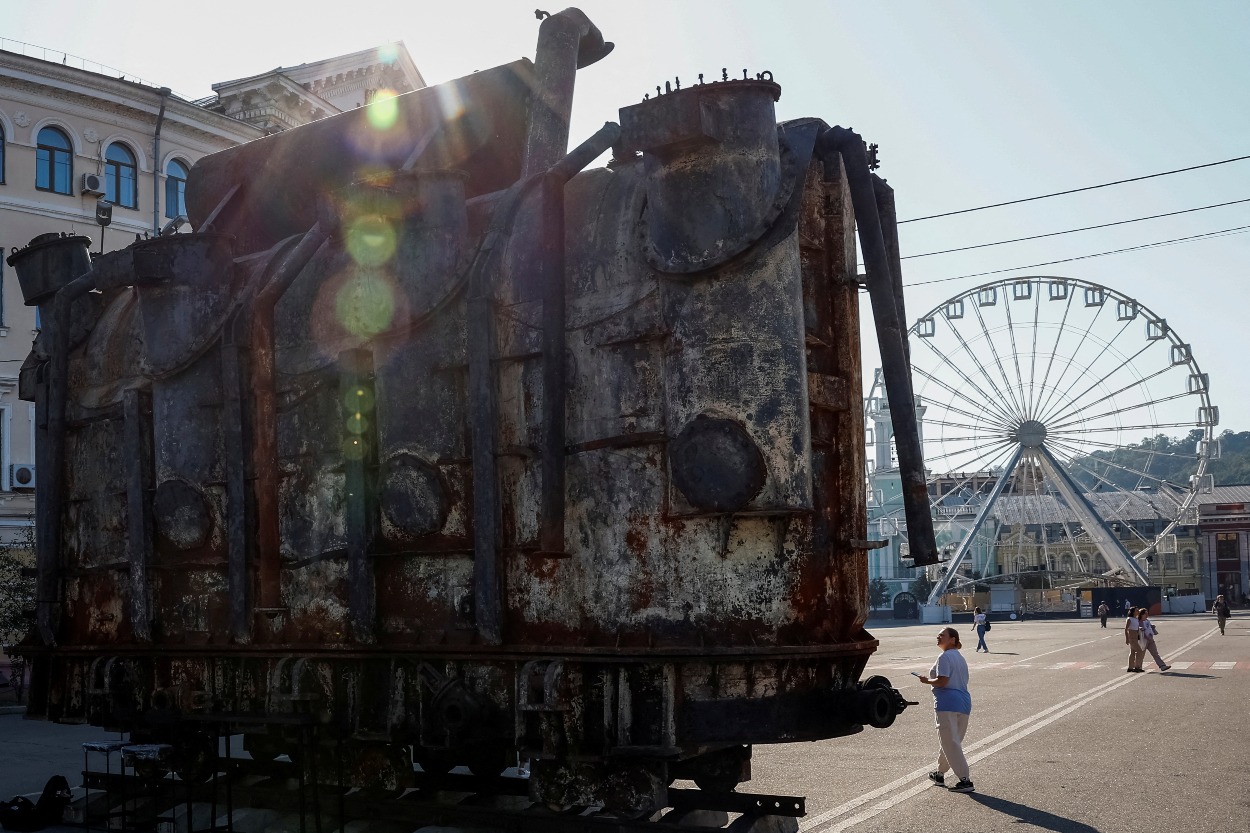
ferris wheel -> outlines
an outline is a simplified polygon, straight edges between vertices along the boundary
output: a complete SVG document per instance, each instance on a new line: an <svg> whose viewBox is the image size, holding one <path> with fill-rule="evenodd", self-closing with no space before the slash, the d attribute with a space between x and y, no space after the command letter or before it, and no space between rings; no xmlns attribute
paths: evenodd
<svg viewBox="0 0 1250 833"><path fill-rule="evenodd" d="M930 499L939 548L948 554L949 567L930 599L937 600L973 548L1010 546L1010 536L1042 553L1044 561L1080 574L1095 572L1089 547L1078 548L1076 541L1092 544L1107 566L1101 572L1132 583L1149 583L1139 561L1156 551L1174 551L1176 525L1195 522L1197 493L1209 484L1208 461L1219 454L1214 434L1219 410L1210 403L1208 377L1199 369L1191 350L1165 320L1134 299L1106 287L1069 277L1026 277L989 283L954 297L920 317L908 332L914 392L918 400ZM1155 527L1133 521L1147 516L1159 519ZM1015 559L999 557L1009 573Z"/></svg>

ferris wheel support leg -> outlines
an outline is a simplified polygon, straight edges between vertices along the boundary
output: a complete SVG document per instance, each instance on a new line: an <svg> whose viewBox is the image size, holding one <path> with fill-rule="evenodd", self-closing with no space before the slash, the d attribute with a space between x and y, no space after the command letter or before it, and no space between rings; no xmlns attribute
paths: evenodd
<svg viewBox="0 0 1250 833"><path fill-rule="evenodd" d="M1125 571L1125 575L1142 585L1149 585L1149 579L1131 555L1097 512L1080 487L1054 457L1043 443L1037 447L1038 458L1072 510L1076 513L1093 539L1096 547L1107 561Z"/></svg>
<svg viewBox="0 0 1250 833"><path fill-rule="evenodd" d="M1003 468L1002 472L984 501L974 520L970 529L963 537L957 550L949 562L945 573L933 589L927 601L927 605L936 605L947 590L958 568L971 550L972 545L984 521L988 518L995 503L1010 480L1022 454L1022 449L1017 448Z"/></svg>

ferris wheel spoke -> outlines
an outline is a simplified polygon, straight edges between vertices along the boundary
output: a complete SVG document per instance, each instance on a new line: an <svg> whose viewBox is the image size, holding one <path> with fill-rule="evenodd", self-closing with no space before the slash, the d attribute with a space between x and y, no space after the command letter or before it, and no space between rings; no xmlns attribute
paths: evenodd
<svg viewBox="0 0 1250 833"><path fill-rule="evenodd" d="M1074 410L1065 412L1062 416L1053 418L1067 418L1081 413L1089 408L1112 399L1117 396L1128 392L1142 386L1149 381L1164 375L1174 370L1173 366L1168 366L1146 376L1139 377L1134 381L1117 390L1113 391ZM1196 395L1192 392L1186 391L1183 396ZM1155 400L1159 401L1169 401L1167 400Z"/></svg>
<svg viewBox="0 0 1250 833"><path fill-rule="evenodd" d="M1130 431L1149 430L1153 431L1162 428L1169 428L1184 427L1189 428L1205 426L1207 424L1194 420L1189 421L1122 426L1116 426L1115 430L1123 432ZM1108 428L1069 429L1064 429L1064 434L1086 434L1090 433L1101 434L1107 433Z"/></svg>
<svg viewBox="0 0 1250 833"><path fill-rule="evenodd" d="M1011 304L1005 296L1004 301L1004 310L1007 321L1007 328L1011 349L1011 358L1013 363L1018 386L1021 405L1020 411L1022 419L1026 417L1029 412L1031 403L1025 389L1024 381L1019 362L1019 351L1016 341L1016 330L1011 311Z"/></svg>
<svg viewBox="0 0 1250 833"><path fill-rule="evenodd" d="M1080 332L1080 336L1074 349L1067 354L1074 358L1081 354L1082 349L1089 338L1100 318L1106 305L1099 307L1091 319ZM1066 362L1054 384L1048 389L1046 398L1039 405L1036 418L1040 420L1043 412L1048 408L1051 401L1059 390L1068 372L1073 367L1073 362ZM1055 354L1059 354L1058 346L1064 331L1062 327L1056 338ZM1070 297L1074 297L1076 293L1070 293ZM1067 318L1067 311L1065 311L1065 323Z"/></svg>
<svg viewBox="0 0 1250 833"><path fill-rule="evenodd" d="M1009 423L1009 419L998 411L988 412L984 409L984 403L976 400L962 390L931 374L922 368L913 366L913 373L920 376L942 388L979 411L978 417L987 419L996 427L1005 428ZM944 405L942 406L954 410L953 406ZM997 420L991 420L990 416L996 416ZM971 416L970 412L958 411Z"/></svg>
<svg viewBox="0 0 1250 833"><path fill-rule="evenodd" d="M1111 375L1119 371L1119 366L1107 374L1090 374L1091 367L1111 350L1116 341L1126 332L1129 322L1126 323L1107 341L1098 349L1090 351L1094 357L1078 371L1066 388L1059 392L1057 388L1051 391L1051 396L1046 405L1041 410L1042 416L1038 418L1044 422L1051 418L1057 412L1061 413L1076 399L1071 394L1072 390L1084 379L1091 375L1097 375L1097 379L1087 390L1093 389ZM1090 327L1085 332L1088 334ZM1148 349L1149 345L1142 350Z"/></svg>
<svg viewBox="0 0 1250 833"><path fill-rule="evenodd" d="M952 372L957 379L981 397L981 401L973 400L968 393L961 391L957 393L975 407L989 410L997 414L1005 424L1014 421L1015 417L1008 411L1004 409L998 398L990 396L943 352L939 351L932 343L930 339L919 339L927 345L928 349ZM943 387L953 392L957 392L944 382L940 382ZM936 381L932 375L924 373L925 377ZM957 339L962 340L956 332Z"/></svg>
<svg viewBox="0 0 1250 833"><path fill-rule="evenodd" d="M1035 408L1035 388L1040 311L1041 287L1040 281L1034 293L1034 302L1032 337L1030 356L1029 389L1028 398L1029 408L1025 415L1028 420L1034 418Z"/></svg>
<svg viewBox="0 0 1250 833"><path fill-rule="evenodd" d="M993 430L993 426L988 426L983 423L965 423L942 419L930 418L926 417L924 421L926 426L937 426L947 428L952 428L965 429L973 431L981 431L989 433ZM1000 428L999 431L1004 430Z"/></svg>
<svg viewBox="0 0 1250 833"><path fill-rule="evenodd" d="M1096 380L1078 395L1069 398L1065 396L1064 402L1057 411L1053 411L1046 416L1047 421L1063 417L1068 409L1075 407L1086 395L1127 367L1131 366L1131 363L1141 356L1155 344L1155 342L1148 342L1132 355L1126 358L1117 366L1104 373ZM1092 366L1093 362L1085 368L1086 372ZM1172 369L1170 365L1161 372ZM1109 343L1106 348L1111 348Z"/></svg>
<svg viewBox="0 0 1250 833"><path fill-rule="evenodd" d="M925 454L925 466L933 469L933 463L957 457L966 458L961 460L959 468L965 469L990 457L995 451L1001 448L1010 448L1016 445L1008 440L996 440L996 442L983 443L966 448L962 448L943 454L939 454L935 457ZM968 458L968 455L976 453L976 457ZM985 449L989 449L987 453Z"/></svg>
<svg viewBox="0 0 1250 833"><path fill-rule="evenodd" d="M1068 332L1067 322L1076 296L1076 292L1069 292L1067 296L1067 302L1057 328L1054 342L1050 350L1049 358L1045 369L1040 387L1042 393L1046 393L1051 389L1049 385L1050 374L1053 367L1056 356L1060 355L1059 346L1065 332ZM1030 419L1037 419L1041 405L1040 400L1029 415ZM1039 284L1039 308L1040 306L1040 282Z"/></svg>
<svg viewBox="0 0 1250 833"><path fill-rule="evenodd" d="M1003 379L1003 389L1009 397L1019 418L1024 420L1024 403L1016 396L1015 389L1003 366L1003 356L999 355L998 347L994 343L994 336L990 335L989 325L985 323L985 316L981 311L981 304L973 304L973 310L981 327L981 332L985 337L985 345L994 360L994 365L999 371L999 378ZM1006 310L1010 310L1010 306L1004 297L1003 303ZM1011 325L1009 318L1008 329Z"/></svg>
<svg viewBox="0 0 1250 833"><path fill-rule="evenodd" d="M1055 425L1050 429L1062 433L1068 426L1084 424L1114 417L1148 408L1174 400L1186 398L1193 395L1187 391L1169 396L1137 403L1097 414L1086 416L1068 423L1060 423ZM1074 412L1070 417L1080 412Z"/></svg>
<svg viewBox="0 0 1250 833"><path fill-rule="evenodd" d="M935 400L928 400L925 407L930 411L936 411L942 415L952 414L964 417L975 421L976 426L989 430L1007 431L1009 426L1004 423L993 420L987 420L985 412L976 413L958 408L948 403L940 403ZM925 424L931 424L934 420L926 415Z"/></svg>
<svg viewBox="0 0 1250 833"><path fill-rule="evenodd" d="M1159 475L1150 473L1123 463L1101 457L1093 458L1078 448L1070 447L1060 441L1056 446L1065 452L1073 455L1068 461L1070 465L1080 466L1090 473L1095 474L1094 469L1090 468L1090 464L1080 461L1091 460L1108 468L1114 468L1137 477L1139 485L1142 479L1151 481L1158 486L1181 488L1178 484L1174 484ZM1145 453L1147 457L1147 463L1154 459L1155 455L1148 451L1138 453Z"/></svg>
<svg viewBox="0 0 1250 833"><path fill-rule="evenodd" d="M978 386L977 390L990 402L994 402L1007 416L1008 420L1019 420L1019 414L1014 412L1010 406L1015 404L1011 397L998 389L997 384L978 356L957 328L952 327L951 331L965 353L980 373L981 377L993 392L993 396L987 395ZM969 384L974 384L970 376L961 369L956 368L957 373Z"/></svg>
<svg viewBox="0 0 1250 833"><path fill-rule="evenodd" d="M1118 444L1095 440L1087 438L1084 438L1078 441L1084 446L1096 446L1100 448L1115 450L1124 448L1124 446ZM1171 458L1182 459L1197 461L1203 459L1200 455L1169 451L1162 451L1154 450L1155 454Z"/></svg>
<svg viewBox="0 0 1250 833"><path fill-rule="evenodd" d="M942 499L957 493L965 488L975 480L978 474L993 470L998 462L1009 458L1013 449L1012 445L1004 443L995 449L992 449L971 462L976 464L971 472L959 472L956 476L962 475L962 479L952 484L946 491L931 497L931 504L935 505Z"/></svg>
<svg viewBox="0 0 1250 833"><path fill-rule="evenodd" d="M994 339L991 335L980 304L978 303L973 306L974 312L979 323L984 337L984 342L990 353L1003 384L1003 391L1010 399L1019 418L1022 419L1025 412L1025 405L1018 397L1014 386L1009 379ZM1010 332L1011 325L1009 313L1010 306L1004 297L1004 308L1008 313L1008 329Z"/></svg>

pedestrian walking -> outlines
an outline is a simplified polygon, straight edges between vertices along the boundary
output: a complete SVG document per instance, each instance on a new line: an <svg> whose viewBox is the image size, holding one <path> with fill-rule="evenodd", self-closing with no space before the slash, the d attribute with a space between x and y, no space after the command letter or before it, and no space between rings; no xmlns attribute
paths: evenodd
<svg viewBox="0 0 1250 833"><path fill-rule="evenodd" d="M1147 608L1143 607L1138 610L1140 640L1145 651L1148 651L1161 671L1168 671L1171 666L1164 662L1158 651L1154 638L1158 631L1149 620Z"/></svg>
<svg viewBox="0 0 1250 833"><path fill-rule="evenodd" d="M1100 618L1101 628L1106 629L1107 627L1107 620L1110 612L1110 608L1104 600L1098 607L1097 612Z"/></svg>
<svg viewBox="0 0 1250 833"><path fill-rule="evenodd" d="M1223 595L1218 595L1215 600L1211 612L1216 615L1219 628L1222 635L1225 635L1225 627L1227 619L1230 618L1231 612L1230 608Z"/></svg>
<svg viewBox="0 0 1250 833"><path fill-rule="evenodd" d="M1126 616L1132 613L1136 608L1132 607L1129 599L1125 599L1124 604L1124 608Z"/></svg>
<svg viewBox="0 0 1250 833"><path fill-rule="evenodd" d="M989 628L987 616L979 606L974 608L974 615L973 620L974 626L978 635L978 644L975 652L984 651L988 653L988 647L985 641L985 633Z"/></svg>
<svg viewBox="0 0 1250 833"><path fill-rule="evenodd" d="M936 726L938 731L940 747L935 771L929 773L928 777L934 784L945 786L945 772L952 768L958 782L948 789L957 792L974 792L974 787L962 745L967 730L971 707L971 698L968 690L969 674L967 663L960 653L961 644L957 630L947 626L937 636L937 643L941 651L927 675L917 675L920 681L932 687L935 703Z"/></svg>
<svg viewBox="0 0 1250 833"><path fill-rule="evenodd" d="M1140 625L1137 615L1137 608L1130 606L1124 627L1124 631L1126 643L1129 648L1129 655L1127 672L1142 672L1141 664L1144 656L1144 644L1140 639Z"/></svg>

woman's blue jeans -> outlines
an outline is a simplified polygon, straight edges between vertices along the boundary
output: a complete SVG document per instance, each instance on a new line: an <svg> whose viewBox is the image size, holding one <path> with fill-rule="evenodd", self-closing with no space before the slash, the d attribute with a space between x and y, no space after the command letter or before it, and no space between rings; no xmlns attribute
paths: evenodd
<svg viewBox="0 0 1250 833"><path fill-rule="evenodd" d="M986 644L984 639L985 629L983 625L978 625L976 629L978 636L978 643L977 648L986 650L988 653L988 647Z"/></svg>

